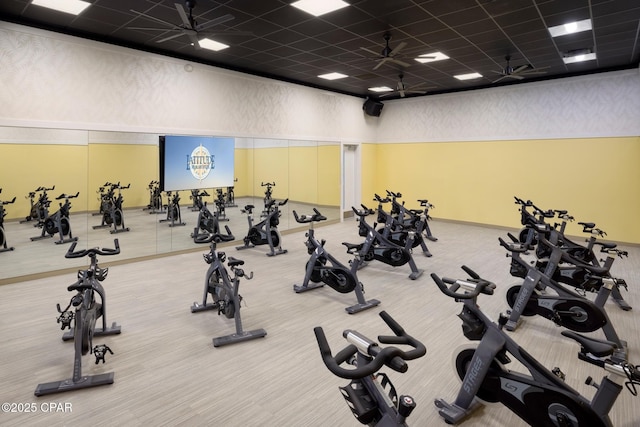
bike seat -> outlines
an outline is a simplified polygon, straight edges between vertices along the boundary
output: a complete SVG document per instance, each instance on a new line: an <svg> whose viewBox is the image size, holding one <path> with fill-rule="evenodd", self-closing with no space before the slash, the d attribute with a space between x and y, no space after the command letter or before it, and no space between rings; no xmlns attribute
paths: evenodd
<svg viewBox="0 0 640 427"><path fill-rule="evenodd" d="M423 213L424 211L420 209L409 209L409 212L415 215L419 215Z"/></svg>
<svg viewBox="0 0 640 427"><path fill-rule="evenodd" d="M592 222L579 222L578 224L584 227L585 228L591 229L595 227L596 224Z"/></svg>
<svg viewBox="0 0 640 427"><path fill-rule="evenodd" d="M566 330L561 332L562 335L573 339L582 345L581 352L586 353L590 353L597 357L603 357L611 355L617 347L617 345L610 341L600 340L582 335L571 331Z"/></svg>
<svg viewBox="0 0 640 427"><path fill-rule="evenodd" d="M227 263L229 267L233 267L243 265L244 263L244 261L230 256L230 257L227 258Z"/></svg>
<svg viewBox="0 0 640 427"><path fill-rule="evenodd" d="M611 243L595 242L595 244L602 246L603 249L612 249L616 248L617 244L612 242Z"/></svg>

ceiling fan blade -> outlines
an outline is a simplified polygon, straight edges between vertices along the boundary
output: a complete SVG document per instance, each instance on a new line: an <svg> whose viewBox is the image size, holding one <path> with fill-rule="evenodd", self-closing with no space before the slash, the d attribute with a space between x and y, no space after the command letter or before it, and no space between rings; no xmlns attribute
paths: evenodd
<svg viewBox="0 0 640 427"><path fill-rule="evenodd" d="M361 49L375 56L376 57L380 57L380 53L376 52L373 51L367 48L363 47L361 47Z"/></svg>
<svg viewBox="0 0 640 427"><path fill-rule="evenodd" d="M397 54L400 50L404 48L407 44L406 42L402 42L398 44L389 54L391 57Z"/></svg>
<svg viewBox="0 0 640 427"><path fill-rule="evenodd" d="M135 11L137 10L130 9L130 12L132 12L140 16L160 23L173 28L181 28L176 25L172 23L154 17L141 12Z"/></svg>
<svg viewBox="0 0 640 427"><path fill-rule="evenodd" d="M504 76L505 75L503 70L498 71L492 70L491 71L492 73L499 74Z"/></svg>
<svg viewBox="0 0 640 427"><path fill-rule="evenodd" d="M183 34L181 31L180 33L174 34L170 36L166 37L156 41L156 43L162 43L173 39L179 37L183 35Z"/></svg>
<svg viewBox="0 0 640 427"><path fill-rule="evenodd" d="M528 64L524 64L524 65L519 66L514 69L513 70L511 74L517 74L522 72L528 69L529 69L530 66Z"/></svg>
<svg viewBox="0 0 640 427"><path fill-rule="evenodd" d="M403 61L401 61L397 59L393 58L384 58L393 62L406 68L411 66L410 65L410 64Z"/></svg>
<svg viewBox="0 0 640 427"><path fill-rule="evenodd" d="M401 97L405 97L405 93L404 89L401 89L399 92Z"/></svg>
<svg viewBox="0 0 640 427"><path fill-rule="evenodd" d="M176 9L185 27L185 28L192 29L192 25L183 5L179 3L174 3Z"/></svg>
<svg viewBox="0 0 640 427"><path fill-rule="evenodd" d="M547 71L530 71L532 72L528 72L520 73L521 76L529 76L538 75L542 75L547 73Z"/></svg>
<svg viewBox="0 0 640 427"><path fill-rule="evenodd" d="M492 83L496 83L510 76L504 75L503 76L493 81L492 82Z"/></svg>
<svg viewBox="0 0 640 427"><path fill-rule="evenodd" d="M203 24L199 25L197 25L195 29L198 31L204 30L211 27L236 19L233 15L227 14L222 16L221 17L215 18Z"/></svg>
<svg viewBox="0 0 640 427"><path fill-rule="evenodd" d="M379 68L385 63L392 58L383 58L379 60L378 59L378 63L373 69L373 70L377 70Z"/></svg>

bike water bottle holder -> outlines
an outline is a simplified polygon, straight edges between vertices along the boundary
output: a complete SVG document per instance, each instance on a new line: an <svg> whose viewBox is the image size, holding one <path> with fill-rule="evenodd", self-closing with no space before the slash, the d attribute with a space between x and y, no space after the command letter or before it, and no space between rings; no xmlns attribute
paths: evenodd
<svg viewBox="0 0 640 427"><path fill-rule="evenodd" d="M359 236L364 237L366 237L368 234L368 229L364 224L360 223L359 225L358 232Z"/></svg>
<svg viewBox="0 0 640 427"><path fill-rule="evenodd" d="M524 278L526 277L527 273L527 268L520 264L516 259L512 259L510 269L510 274L515 277Z"/></svg>
<svg viewBox="0 0 640 427"><path fill-rule="evenodd" d="M339 388L344 398L351 410L355 418L361 423L366 425L375 421L378 414L378 403L374 401L360 379L355 379L350 382L348 386ZM383 373L376 373L376 379L380 379L380 386L388 395L391 401L397 408L397 394L395 388L390 381L387 375Z"/></svg>

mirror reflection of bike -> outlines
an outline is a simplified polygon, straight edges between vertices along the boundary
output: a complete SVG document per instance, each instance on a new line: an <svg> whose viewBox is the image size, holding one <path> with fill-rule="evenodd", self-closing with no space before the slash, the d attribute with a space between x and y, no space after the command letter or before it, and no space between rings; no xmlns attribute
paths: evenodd
<svg viewBox="0 0 640 427"><path fill-rule="evenodd" d="M247 214L247 218L249 229L247 235L243 238L244 245L236 247L237 250L247 249L262 245L268 245L270 250L267 254L269 256L274 256L287 253L287 249L282 249L281 244L281 237L277 227L281 216L280 207L285 205L288 201L288 198L278 203L275 199L271 199L266 207L268 211L267 216L257 224L253 224L253 213L254 205L247 205L240 211Z"/></svg>

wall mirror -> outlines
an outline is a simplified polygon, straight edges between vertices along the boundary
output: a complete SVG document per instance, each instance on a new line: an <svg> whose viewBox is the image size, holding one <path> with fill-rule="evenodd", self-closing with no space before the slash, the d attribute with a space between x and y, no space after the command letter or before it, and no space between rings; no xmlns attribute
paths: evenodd
<svg viewBox="0 0 640 427"><path fill-rule="evenodd" d="M156 213L146 207L151 199L152 182L158 180L158 134L146 133L0 127L0 156L7 166L0 173L0 201L9 201L15 196L16 202L4 206L6 215L4 225L8 245L13 251L0 252L0 283L16 278L86 265L88 261L81 259L67 259L63 256L72 243L58 243L58 234L35 242L30 239L43 233L34 220L24 221L30 212L30 194L40 187L55 188L47 192L52 214L65 199L55 200L62 195L79 195L72 199L69 220L73 237L78 239L77 247L113 247L115 237L120 241L121 253L102 262L148 257L187 250L207 249L193 242L191 235L197 225L199 212L194 208L191 190L179 191L182 226L160 221L167 218L166 212ZM261 220L267 183L271 184L272 197L278 202L289 200L282 207L278 229L282 232L302 226L294 221L293 212L310 213L315 206L330 220L340 220L340 142L235 137L234 166L236 179L233 190L236 206L225 206L220 226L228 226L234 237L234 246L240 246L248 230L247 215L242 212L247 205L254 205L253 222ZM122 188L114 190L123 197L122 226L131 230L116 233L113 225L102 227L104 217L100 213L101 191L118 182ZM214 201L220 191L225 196L229 189L202 188L209 195L202 197L210 211L216 212ZM285 235L282 243L285 250L301 242L288 242ZM249 250L267 252L269 247L259 246ZM166 194L162 193L163 204L167 204ZM43 192L38 190L35 201Z"/></svg>

